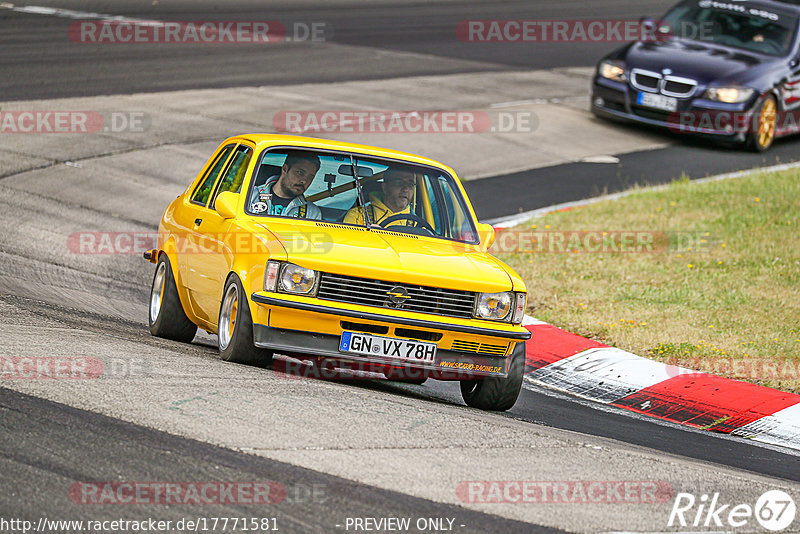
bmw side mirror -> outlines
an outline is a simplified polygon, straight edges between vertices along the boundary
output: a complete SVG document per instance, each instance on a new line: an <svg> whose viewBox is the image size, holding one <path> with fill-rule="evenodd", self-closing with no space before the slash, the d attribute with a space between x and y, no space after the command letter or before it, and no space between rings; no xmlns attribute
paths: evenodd
<svg viewBox="0 0 800 534"><path fill-rule="evenodd" d="M639 21L640 26L641 30L641 36L642 40L649 41L655 40L655 36L657 27L657 21L651 17L642 17Z"/></svg>

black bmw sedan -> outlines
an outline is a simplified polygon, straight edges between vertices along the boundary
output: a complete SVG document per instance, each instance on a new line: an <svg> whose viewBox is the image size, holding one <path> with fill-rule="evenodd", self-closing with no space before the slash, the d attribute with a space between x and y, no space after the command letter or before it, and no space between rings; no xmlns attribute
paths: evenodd
<svg viewBox="0 0 800 534"><path fill-rule="evenodd" d="M599 62L594 76L591 105L594 114L604 118L633 121L668 128L675 132L707 135L745 145L756 151L768 150L775 138L800 132L800 39L798 30L800 6L791 3L767 0L684 0L671 9L661 20L642 19L643 38L614 51Z"/></svg>

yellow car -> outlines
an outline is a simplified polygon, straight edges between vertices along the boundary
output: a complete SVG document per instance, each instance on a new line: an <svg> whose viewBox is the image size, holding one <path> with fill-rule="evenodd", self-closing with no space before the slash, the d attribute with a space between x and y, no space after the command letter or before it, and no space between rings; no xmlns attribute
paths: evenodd
<svg viewBox="0 0 800 534"><path fill-rule="evenodd" d="M386 149L334 141L282 135L252 134L225 139L186 191L168 205L159 226L158 248L144 254L156 266L149 307L149 322L152 335L189 342L199 327L217 335L223 360L270 366L275 352L306 362L381 373L392 380L420 383L427 379L459 380L466 405L489 410L507 410L513 406L520 392L525 362L525 342L531 334L521 326L526 304L526 285L512 269L486 252L495 238L492 226L478 223L460 182L451 168L427 158Z"/></svg>

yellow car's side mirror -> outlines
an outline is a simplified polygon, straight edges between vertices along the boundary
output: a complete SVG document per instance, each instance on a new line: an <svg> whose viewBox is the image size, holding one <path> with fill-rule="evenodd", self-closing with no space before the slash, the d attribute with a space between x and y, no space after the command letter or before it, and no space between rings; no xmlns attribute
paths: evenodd
<svg viewBox="0 0 800 534"><path fill-rule="evenodd" d="M480 241L480 246L483 250L487 250L491 247L495 240L496 234L494 227L492 225L485 223L479 223L477 228Z"/></svg>
<svg viewBox="0 0 800 534"><path fill-rule="evenodd" d="M224 191L217 196L214 203L214 208L220 216L226 219L234 218L236 214L236 210L240 194L229 191Z"/></svg>

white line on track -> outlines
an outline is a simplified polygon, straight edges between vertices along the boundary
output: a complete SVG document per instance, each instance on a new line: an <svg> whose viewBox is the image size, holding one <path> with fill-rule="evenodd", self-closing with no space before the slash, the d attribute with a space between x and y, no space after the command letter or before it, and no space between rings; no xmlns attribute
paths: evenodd
<svg viewBox="0 0 800 534"><path fill-rule="evenodd" d="M587 100L587 95L558 97L532 99L504 102L490 104L489 109L515 107L538 104L555 104L572 101L578 101Z"/></svg>
<svg viewBox="0 0 800 534"><path fill-rule="evenodd" d="M611 155L597 155L593 156L584 157L578 161L586 163L611 164L616 164L620 162L620 160L618 157Z"/></svg>
<svg viewBox="0 0 800 534"><path fill-rule="evenodd" d="M127 22L143 24L164 24L163 21L132 18L124 16L72 10L61 8L56 8L41 6L15 6L14 4L4 2L0 4L0 8L5 9L9 9L16 12L22 13L73 19L78 20L97 20L121 22Z"/></svg>

